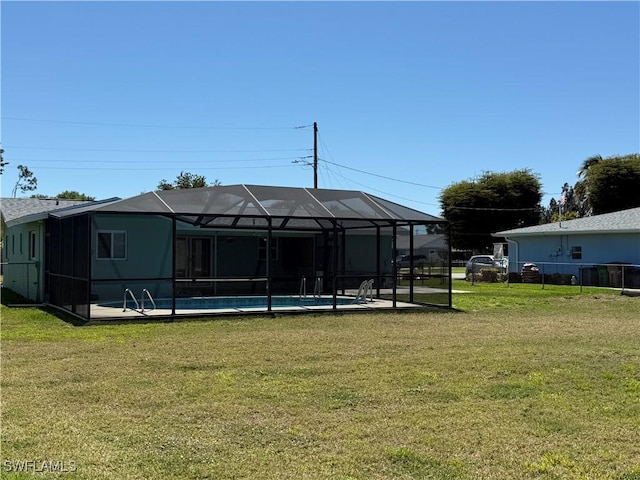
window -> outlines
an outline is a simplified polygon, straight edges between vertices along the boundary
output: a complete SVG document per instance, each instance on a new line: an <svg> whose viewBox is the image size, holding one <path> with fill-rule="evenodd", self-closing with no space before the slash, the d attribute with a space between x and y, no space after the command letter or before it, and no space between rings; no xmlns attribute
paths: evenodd
<svg viewBox="0 0 640 480"><path fill-rule="evenodd" d="M571 249L571 258L575 260L576 259L582 259L582 250L581 246L573 246Z"/></svg>
<svg viewBox="0 0 640 480"><path fill-rule="evenodd" d="M126 259L126 232L120 231L97 231L97 259Z"/></svg>
<svg viewBox="0 0 640 480"><path fill-rule="evenodd" d="M266 260L266 252L267 238L260 238L258 245L258 260ZM271 260L278 260L278 238L271 238Z"/></svg>
<svg viewBox="0 0 640 480"><path fill-rule="evenodd" d="M31 260L35 260L36 258L36 231L30 231L29 234L29 259Z"/></svg>
<svg viewBox="0 0 640 480"><path fill-rule="evenodd" d="M23 234L24 233L20 232L19 239L19 254L22 255L23 253Z"/></svg>

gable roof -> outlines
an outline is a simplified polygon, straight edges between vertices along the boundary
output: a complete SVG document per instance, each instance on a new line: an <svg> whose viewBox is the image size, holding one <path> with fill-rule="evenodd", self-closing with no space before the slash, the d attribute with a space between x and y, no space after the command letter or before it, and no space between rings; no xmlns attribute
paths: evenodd
<svg viewBox="0 0 640 480"><path fill-rule="evenodd" d="M527 236L548 235L564 235L594 233L640 233L640 207L636 207L631 209L558 222L503 231L495 233L494 236L509 237Z"/></svg>
<svg viewBox="0 0 640 480"><path fill-rule="evenodd" d="M60 212L87 205L99 205L105 201L95 201L77 200L55 199L23 198L0 198L0 210L3 220L7 226L12 226L17 224L40 220L46 218L50 212ZM112 201L115 199L110 199L107 201Z"/></svg>
<svg viewBox="0 0 640 480"><path fill-rule="evenodd" d="M447 235L441 234L431 234L429 235L414 235L413 240L413 244L414 250L425 249L427 248L432 249L444 249L448 248L448 239ZM408 250L410 247L410 240L408 235L404 234L401 234L399 230L396 241L396 249L401 250Z"/></svg>
<svg viewBox="0 0 640 480"><path fill-rule="evenodd" d="M57 199L21 198L0 198L0 210L3 218L6 224L22 217L61 209L80 204L91 203L86 201Z"/></svg>

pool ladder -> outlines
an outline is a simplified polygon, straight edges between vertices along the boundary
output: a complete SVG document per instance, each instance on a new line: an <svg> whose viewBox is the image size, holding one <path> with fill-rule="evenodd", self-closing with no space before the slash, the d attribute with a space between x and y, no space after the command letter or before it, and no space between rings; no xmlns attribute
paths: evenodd
<svg viewBox="0 0 640 480"><path fill-rule="evenodd" d="M132 299L134 303L136 308L134 310L144 313L145 309L144 305L145 301L145 296L149 299L155 311L156 305L154 300L150 293L146 288L142 290L141 294L140 303L139 303L131 290L128 288L124 290L123 308L123 312L125 312L127 308L128 296Z"/></svg>
<svg viewBox="0 0 640 480"><path fill-rule="evenodd" d="M306 277L302 275L300 284L299 295L300 298L307 298L306 285ZM320 298L321 294L320 289L321 277L316 277L315 281L313 294L314 298Z"/></svg>

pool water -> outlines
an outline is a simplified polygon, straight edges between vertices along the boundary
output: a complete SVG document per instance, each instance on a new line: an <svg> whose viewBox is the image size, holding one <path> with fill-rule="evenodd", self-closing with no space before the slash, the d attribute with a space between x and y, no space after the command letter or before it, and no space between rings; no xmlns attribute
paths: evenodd
<svg viewBox="0 0 640 480"><path fill-rule="evenodd" d="M267 308L267 302L268 298L265 296L237 296L235 297L198 297L176 298L176 310L207 310L224 309L247 308ZM333 305L333 297L329 296L325 297L316 297L310 296L306 297L292 296L272 296L272 307L321 306L329 306ZM172 309L172 298L162 298L155 300L156 309ZM337 305L344 305L351 304L355 301L353 297L337 297L336 300ZM112 302L101 306L122 307L122 303ZM145 310L151 310L153 307L150 301L145 301ZM135 306L132 301L128 301L127 308L134 308Z"/></svg>

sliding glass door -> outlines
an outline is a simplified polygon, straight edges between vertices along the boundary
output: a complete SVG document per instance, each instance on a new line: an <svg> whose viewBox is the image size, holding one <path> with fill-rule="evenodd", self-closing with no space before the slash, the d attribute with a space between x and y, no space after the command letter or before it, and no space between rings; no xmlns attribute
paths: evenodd
<svg viewBox="0 0 640 480"><path fill-rule="evenodd" d="M211 277L212 251L212 239L203 237L178 237L176 243L176 276L179 278L204 278Z"/></svg>

